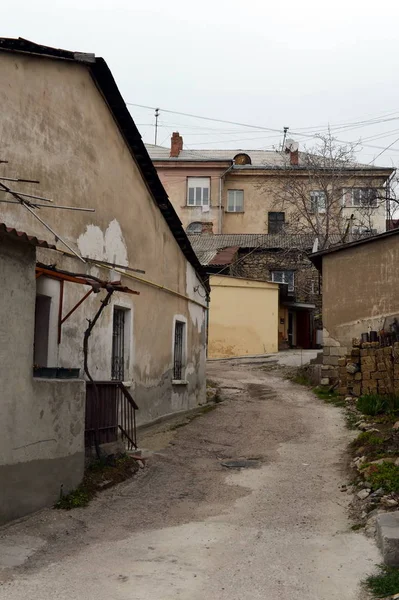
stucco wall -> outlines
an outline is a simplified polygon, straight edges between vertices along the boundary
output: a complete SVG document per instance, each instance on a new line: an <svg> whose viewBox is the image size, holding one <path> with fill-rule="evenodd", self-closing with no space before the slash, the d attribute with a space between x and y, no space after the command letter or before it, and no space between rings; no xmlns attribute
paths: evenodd
<svg viewBox="0 0 399 600"><path fill-rule="evenodd" d="M35 303L36 290L34 273L35 257L34 248L17 243L2 241L0 245L0 278L2 282L2 292L0 298L0 523L23 515L54 502L58 499L61 487L66 492L78 485L82 477L84 462L84 413L85 383L79 380L63 381L58 380L46 381L34 380L32 376Z"/></svg>
<svg viewBox="0 0 399 600"><path fill-rule="evenodd" d="M209 358L221 358L235 356L263 354L277 352L278 348L279 298L278 284L254 281L232 277L215 276L211 276L211 298L209 320L209 342L208 354Z"/></svg>
<svg viewBox="0 0 399 600"><path fill-rule="evenodd" d="M226 169L227 163L217 169L209 163L201 163L197 166L190 163L181 164L177 162L170 163L154 162L160 177L185 228L193 221L212 221L214 226L213 233L268 233L268 212L282 210L286 212L286 224L290 228L290 206L288 202L283 208L279 199L282 195L278 191L283 181L281 175L271 171L253 170L243 170L229 171L222 179L222 212L218 208L220 204L220 177ZM211 195L210 210L205 212L199 207L187 207L187 177L211 177ZM355 207L343 208L342 213L345 222L352 214L363 223L371 221L373 227L379 232L385 231L386 210L385 203L381 202L376 210L372 209L367 217L363 210L360 214ZM228 191L233 189L244 190L244 211L240 213L226 212ZM384 178L370 177L365 176L358 179L348 179L346 186L373 187L380 187L384 183ZM291 223L294 233L300 233L309 231L309 224L305 222L303 231L299 229L295 215L295 223ZM309 183L309 193L315 186L317 182ZM333 220L333 225L337 222L338 218Z"/></svg>
<svg viewBox="0 0 399 600"><path fill-rule="evenodd" d="M131 336L126 377L140 409L138 419L141 424L173 410L189 408L205 400L205 380L204 376L206 331L205 322L206 294L192 267L187 261L148 190L139 170L105 102L85 66L64 61L0 53L0 77L9 84L0 90L2 109L0 128L3 152L10 164L0 166L0 172L40 180L40 186L23 186L24 190L51 198L63 205L95 208L95 213L42 209L39 215L83 255L144 270L140 281L129 278L129 270L122 278L123 284L140 292L140 297L117 293L97 324L90 341L90 367L94 378L105 380L111 377L112 317L113 304L131 309ZM60 367L82 367L82 343L87 321L98 309L103 293L91 296L62 326L62 344L56 346L52 359ZM172 345L174 317L179 314L187 317L187 386L172 387ZM20 207L1 205L2 219L8 224L53 241L44 227ZM38 254L39 261L75 272L89 272L103 278L110 277L108 269L86 265L55 252L42 250ZM63 309L64 316L89 288L66 282Z"/></svg>
<svg viewBox="0 0 399 600"><path fill-rule="evenodd" d="M383 327L385 318L399 314L399 298L397 292L397 285L399 274L399 241L397 236L393 236L370 243L363 244L343 251L329 254L323 258L323 307L324 343L329 346L349 346L353 337L359 337L361 333L371 330L378 330Z"/></svg>

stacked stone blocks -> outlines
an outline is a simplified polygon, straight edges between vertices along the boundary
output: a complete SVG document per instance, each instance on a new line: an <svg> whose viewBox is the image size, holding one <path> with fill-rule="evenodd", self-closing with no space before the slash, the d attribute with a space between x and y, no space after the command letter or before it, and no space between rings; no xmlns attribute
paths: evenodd
<svg viewBox="0 0 399 600"><path fill-rule="evenodd" d="M350 352L344 357L340 358L338 363L339 379L339 384L338 393L341 395L350 395L358 397L367 394L377 394L382 395L399 394L399 342L396 342L391 346L380 347L380 342L362 342L354 338Z"/></svg>

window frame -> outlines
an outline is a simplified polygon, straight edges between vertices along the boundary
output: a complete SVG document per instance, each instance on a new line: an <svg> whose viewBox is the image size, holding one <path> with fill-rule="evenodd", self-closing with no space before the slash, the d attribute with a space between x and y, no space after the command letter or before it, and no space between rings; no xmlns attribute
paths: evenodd
<svg viewBox="0 0 399 600"><path fill-rule="evenodd" d="M310 212L313 214L326 214L327 210L327 196L325 190L310 190ZM320 199L324 197L324 206L320 206ZM316 201L314 200L316 196Z"/></svg>
<svg viewBox="0 0 399 600"><path fill-rule="evenodd" d="M272 282L276 283L280 283L288 285L288 292L294 292L295 290L295 271L291 269L274 269L270 271L271 275ZM289 282L285 280L285 276L287 273L292 274L292 283ZM283 274L282 281L278 281L274 278L277 273L281 273Z"/></svg>
<svg viewBox="0 0 399 600"><path fill-rule="evenodd" d="M242 189L237 189L233 188L227 190L227 203L226 207L225 212L232 213L244 213L244 190ZM241 209L237 211L237 193L241 193ZM233 209L231 209L229 205L230 203L230 195L233 195Z"/></svg>
<svg viewBox="0 0 399 600"><path fill-rule="evenodd" d="M285 224L286 224L285 217L285 212L283 211L268 211L268 234L275 235L277 235L283 232ZM270 224L276 225L281 224L281 228L277 231L270 231ZM283 215L283 219L277 219L273 220L270 219L270 215Z"/></svg>
<svg viewBox="0 0 399 600"><path fill-rule="evenodd" d="M172 349L172 385L187 385L186 377L187 355L187 318L182 315L175 315L173 322ZM182 337L180 346L181 354L180 360L181 364L179 369L176 364L176 334L178 326L182 325Z"/></svg>
<svg viewBox="0 0 399 600"><path fill-rule="evenodd" d="M192 208L210 207L211 193L211 177L199 177L190 176L187 177L186 194L186 206ZM190 182L194 183L193 180L199 181L203 180L207 182L207 186L195 185L190 186ZM194 190L194 196L193 201L190 201L190 189ZM200 194L201 198L199 203L197 203L197 190L201 190ZM204 201L204 190L207 190L207 197Z"/></svg>
<svg viewBox="0 0 399 600"><path fill-rule="evenodd" d="M132 305L114 304L113 307L111 327L111 381L117 381L130 382L131 372L132 374L133 352L133 314ZM114 377L114 330L115 314L118 310L123 314L123 332L122 355L123 360L122 369L122 379Z"/></svg>
<svg viewBox="0 0 399 600"><path fill-rule="evenodd" d="M202 229L203 225L201 221L192 221L194 222L190 222L186 229L186 233L189 235L198 235L202 233ZM199 225L199 231L190 231L189 228L194 225Z"/></svg>
<svg viewBox="0 0 399 600"><path fill-rule="evenodd" d="M353 187L349 188L343 188L343 206L349 208L378 208L379 188L375 187ZM375 192L375 197L373 201L375 203L364 203L362 196L359 202L355 203L355 196L354 192L362 192L364 191L370 192L371 191ZM349 203L347 198L347 194L350 194L350 198Z"/></svg>

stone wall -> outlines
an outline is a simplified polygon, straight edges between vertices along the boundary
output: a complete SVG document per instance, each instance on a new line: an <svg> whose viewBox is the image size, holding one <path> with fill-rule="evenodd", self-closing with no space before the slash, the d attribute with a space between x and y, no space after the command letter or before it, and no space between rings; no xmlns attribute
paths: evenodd
<svg viewBox="0 0 399 600"><path fill-rule="evenodd" d="M328 385L337 381L339 377L339 366L342 362L342 358L345 357L347 351L346 348L341 347L337 346L323 346L323 363L321 366L321 379L320 383L323 385Z"/></svg>
<svg viewBox="0 0 399 600"><path fill-rule="evenodd" d="M349 354L339 359L338 363L339 375L339 386L338 390L341 395L348 395L359 396L367 394L373 394L386 395L394 393L399 395L399 342L396 342L391 346L380 347L380 342L369 342L361 343L355 339Z"/></svg>
<svg viewBox="0 0 399 600"><path fill-rule="evenodd" d="M278 250L264 249L260 249L256 251L239 250L238 261L230 268L230 274L234 276L263 280L271 280L271 271L278 270L293 270L295 273L295 292L294 290L295 301L300 302L315 304L316 308L315 313L315 324L316 328L322 328L321 315L321 306L322 302L321 289L321 279L318 271L309 260L305 251L296 249L284 249Z"/></svg>

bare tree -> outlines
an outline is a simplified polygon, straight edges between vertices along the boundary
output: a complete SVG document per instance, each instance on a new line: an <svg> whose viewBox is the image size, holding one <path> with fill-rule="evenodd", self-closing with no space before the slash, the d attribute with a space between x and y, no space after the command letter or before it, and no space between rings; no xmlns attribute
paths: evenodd
<svg viewBox="0 0 399 600"><path fill-rule="evenodd" d="M285 213L287 218L284 228L284 233L299 234L311 234L318 239L319 250L325 248L332 236L339 241L348 241L353 234L373 233L375 217L378 210L381 220L385 220L387 203L390 196L386 186L386 176L373 175L373 167L358 164L355 160L355 154L358 144L340 144L330 133L325 136L319 136L315 147L300 153L294 148L284 154L284 163L276 169L271 201L271 210ZM264 179L258 186L266 192L266 184ZM270 198L270 187L267 192Z"/></svg>

